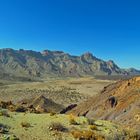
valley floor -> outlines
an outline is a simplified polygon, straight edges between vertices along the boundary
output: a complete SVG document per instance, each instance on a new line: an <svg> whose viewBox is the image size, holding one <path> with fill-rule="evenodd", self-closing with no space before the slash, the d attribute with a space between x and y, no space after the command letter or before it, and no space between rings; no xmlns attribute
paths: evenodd
<svg viewBox="0 0 140 140"><path fill-rule="evenodd" d="M17 102L23 99L27 99L37 97L35 96L43 95L47 98L49 98L59 104L63 104L64 106L68 106L68 105L82 102L86 100L90 97L94 95L99 93L105 86L113 82L114 81L104 80L97 80L91 77L88 77L84 78L71 78L63 79L55 80L57 79L40 82L20 82L10 83L6 81L0 81L1 82L0 89L0 100L7 101L11 100L13 102Z"/></svg>

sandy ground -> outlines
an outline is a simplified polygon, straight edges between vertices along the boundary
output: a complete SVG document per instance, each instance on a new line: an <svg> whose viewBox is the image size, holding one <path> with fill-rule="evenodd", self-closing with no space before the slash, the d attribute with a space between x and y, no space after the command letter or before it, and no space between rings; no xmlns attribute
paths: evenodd
<svg viewBox="0 0 140 140"><path fill-rule="evenodd" d="M83 101L94 95L99 93L103 88L104 87L113 82L114 81L104 80L97 80L93 78L89 77L85 77L87 78L71 78L63 80L62 79L58 80L52 80L40 82L30 82L12 83L8 83L4 82L4 84L1 84L0 87L0 100L11 100L15 102L19 101L25 98L31 98L42 94L51 99L55 101L60 104L66 105L66 106L70 104L82 102Z"/></svg>

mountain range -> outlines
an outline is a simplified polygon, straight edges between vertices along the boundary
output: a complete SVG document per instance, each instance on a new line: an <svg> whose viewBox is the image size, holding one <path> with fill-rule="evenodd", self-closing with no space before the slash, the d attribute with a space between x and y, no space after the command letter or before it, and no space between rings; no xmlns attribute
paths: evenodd
<svg viewBox="0 0 140 140"><path fill-rule="evenodd" d="M41 52L38 52L30 50L24 50L22 49L16 50L8 48L4 48L6 49L0 49L0 77L3 78L10 78L14 77L19 78L19 77L26 78L30 78L34 77L38 78L57 77L73 77L78 76L76 77L85 76L95 76L122 75L139 75L140 71L132 68L130 69L123 69L116 65L112 60L106 61L100 59L93 56L93 54L88 52L83 54L80 56L73 56L67 53L65 53L61 51L55 51L45 50Z"/></svg>

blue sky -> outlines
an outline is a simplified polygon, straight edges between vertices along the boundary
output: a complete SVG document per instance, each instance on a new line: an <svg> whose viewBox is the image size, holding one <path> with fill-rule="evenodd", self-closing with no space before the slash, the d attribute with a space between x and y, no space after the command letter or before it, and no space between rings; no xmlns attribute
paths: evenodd
<svg viewBox="0 0 140 140"><path fill-rule="evenodd" d="M85 52L90 51L96 56L105 60L113 59L119 66L128 68L129 67L134 67L140 69L140 27L140 0L74 0L0 0L0 48L12 48L17 49L22 48L27 49L31 49L39 51L46 49L55 50L62 50L71 54L76 55L80 55Z"/></svg>

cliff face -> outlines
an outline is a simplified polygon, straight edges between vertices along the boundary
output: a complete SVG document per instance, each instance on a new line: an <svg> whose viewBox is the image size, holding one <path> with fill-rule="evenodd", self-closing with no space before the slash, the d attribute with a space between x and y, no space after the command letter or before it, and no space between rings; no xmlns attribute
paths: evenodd
<svg viewBox="0 0 140 140"><path fill-rule="evenodd" d="M31 50L27 50L19 49L21 50L5 49L1 49L0 52L0 75L7 74L10 76L29 77L39 77L43 78L57 76L81 76L90 75L94 76L97 75L127 75L140 74L140 71L133 69L125 70L120 68L112 61L111 60L107 62L97 58L90 53L86 53L80 56L73 56L68 54L61 51L52 51L46 50L42 52L36 52Z"/></svg>

